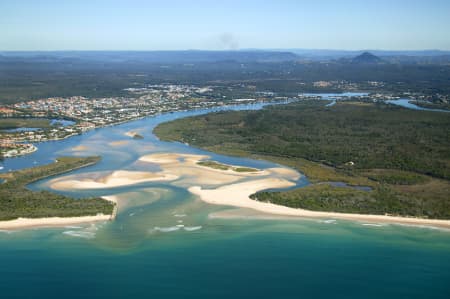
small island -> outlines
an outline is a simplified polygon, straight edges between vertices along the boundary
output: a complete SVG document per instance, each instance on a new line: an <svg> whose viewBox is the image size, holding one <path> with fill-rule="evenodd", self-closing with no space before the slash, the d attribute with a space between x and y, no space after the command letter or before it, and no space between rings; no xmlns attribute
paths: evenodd
<svg viewBox="0 0 450 299"><path fill-rule="evenodd" d="M230 170L236 172L257 172L261 170L259 170L254 168L235 166L229 165L213 161L207 160L209 161L201 161L197 162L197 165L225 171Z"/></svg>
<svg viewBox="0 0 450 299"><path fill-rule="evenodd" d="M134 131L128 131L130 132L126 132L125 135L134 139L135 139L139 140L144 138L143 136L138 133Z"/></svg>
<svg viewBox="0 0 450 299"><path fill-rule="evenodd" d="M97 156L90 157L60 157L51 164L0 174L0 179L4 180L0 185L0 204L2 208L0 211L0 228L17 228L23 226L31 226L50 225L60 223L73 223L86 222L100 220L107 220L113 218L115 213L115 204L111 202L101 198L74 199L66 196L46 191L33 191L26 188L27 185L38 180L67 172L97 163L101 158ZM30 220L28 225L24 219Z"/></svg>

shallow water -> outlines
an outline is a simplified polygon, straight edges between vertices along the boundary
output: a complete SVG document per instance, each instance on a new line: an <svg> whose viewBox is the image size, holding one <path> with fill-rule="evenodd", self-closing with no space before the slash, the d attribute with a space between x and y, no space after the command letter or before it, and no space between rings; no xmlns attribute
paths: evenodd
<svg viewBox="0 0 450 299"><path fill-rule="evenodd" d="M120 212L115 221L47 229L33 229L21 231L0 231L0 286L2 298L123 298L127 297L206 298L248 297L279 298L448 298L450 293L450 232L444 230L372 223L358 223L333 219L314 220L264 216L251 211L205 204L176 184L156 182L123 187L62 193L78 197L116 194L121 198ZM267 169L278 165L267 162L216 155L178 143L161 142L150 132L160 122L206 112L197 111L175 113L148 118L112 127L104 128L65 140L38 144L39 150L28 156L5 160L3 171L51 162L58 155L77 155L100 154L103 158L99 164L72 172L79 175L113 171L119 169L155 171L159 168L136 160L143 155L158 152L171 152L195 154L206 154L223 163ZM31 189L50 189L47 179L30 185ZM124 135L131 130L139 132L145 138L137 141ZM225 210L236 217L213 218ZM244 107L248 109L260 108L259 104ZM309 183L303 178L296 183L304 185Z"/></svg>

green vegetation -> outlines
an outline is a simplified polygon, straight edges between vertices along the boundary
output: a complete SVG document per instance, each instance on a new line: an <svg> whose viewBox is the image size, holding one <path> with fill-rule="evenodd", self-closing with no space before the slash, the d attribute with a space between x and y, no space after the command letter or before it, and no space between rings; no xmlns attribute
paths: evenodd
<svg viewBox="0 0 450 299"><path fill-rule="evenodd" d="M331 166L340 169L369 169L378 168L407 170L450 180L450 119L447 114L422 111L414 111L382 104L376 105L356 105L349 102L341 102L331 107L324 107L324 102L314 101L305 101L300 103L274 106L258 111L221 112L193 118L184 119L157 127L154 132L166 140L180 140L196 146L214 149L220 147L222 152L238 150L249 153L292 158L301 158Z"/></svg>
<svg viewBox="0 0 450 299"><path fill-rule="evenodd" d="M341 102L331 107L325 107L323 102L306 101L282 106L273 106L257 111L222 112L178 120L160 125L154 131L162 140L176 140L224 154L230 154L268 160L298 169L308 177L314 185L285 192L263 192L253 195L255 199L306 209L357 213L388 214L450 219L450 134L450 119L447 114L412 110L380 104L363 104L352 102ZM323 182L343 182L353 186L370 186L373 191L363 191L348 187L336 187Z"/></svg>
<svg viewBox="0 0 450 299"><path fill-rule="evenodd" d="M199 161L201 162L197 162L197 165L203 166L215 169L223 170L227 170L231 169L232 171L239 172L255 172L259 171L258 169L245 167L236 167L220 163L213 161Z"/></svg>
<svg viewBox="0 0 450 299"><path fill-rule="evenodd" d="M234 92L230 95L225 91L219 98L245 97L246 90L237 87L244 82L256 91L272 91L282 95L296 95L300 92L336 92L345 91L340 87L317 87L312 83L316 81L345 81L358 83L361 90L379 90L378 86L373 86L367 81L379 81L384 82L383 90L393 92L421 92L427 94L450 94L450 67L446 60L435 64L402 63L398 60L391 64L355 64L337 61L324 63L320 61L303 63L295 58L289 61L280 60L267 62L262 62L255 58L240 60L231 60L229 54L209 60L163 59L149 58L144 56L138 57L130 53L118 53L114 59L110 58L111 53L99 52L94 55L79 53L74 58L73 53L47 53L45 58L40 55L28 55L0 56L0 103L12 103L25 100L59 96L66 97L77 95L89 97L120 96L129 96L124 89L133 86L143 86L149 83L155 84L162 83L193 84L223 86L225 90L232 86ZM242 61L245 61L245 72L242 68Z"/></svg>
<svg viewBox="0 0 450 299"><path fill-rule="evenodd" d="M449 184L440 184L434 185L445 190L435 190L438 192L433 192L431 188L427 188L426 194L412 197L410 192L402 192L386 185L381 185L371 192L357 190L347 187L336 187L325 184L316 184L284 192L260 192L251 196L254 200L264 201L296 208L302 208L312 210L353 213L385 214L407 216L416 216L426 218L433 218L450 219L450 204L448 198Z"/></svg>
<svg viewBox="0 0 450 299"><path fill-rule="evenodd" d="M370 179L378 182L385 183L395 185L409 185L422 184L428 182L429 178L423 175L415 173L397 170L379 169L374 169L363 173Z"/></svg>
<svg viewBox="0 0 450 299"><path fill-rule="evenodd" d="M203 166L215 169L224 170L228 170L229 168L229 166L217 162L211 161L199 161L201 162L197 162L197 165Z"/></svg>
<svg viewBox="0 0 450 299"><path fill-rule="evenodd" d="M238 172L256 172L260 170L256 169L247 167L235 167L234 169L233 167L233 171Z"/></svg>
<svg viewBox="0 0 450 299"><path fill-rule="evenodd" d="M32 191L26 188L27 184L47 177L59 174L97 163L101 157L62 157L57 159L54 163L47 165L30 168L4 174L0 174L0 178L5 180L0 186L0 220L10 220L22 217L30 218L51 217L69 217L95 215L100 213L107 214L112 214L114 206L113 204L100 198L93 198L76 200L65 196L45 191Z"/></svg>
<svg viewBox="0 0 450 299"><path fill-rule="evenodd" d="M48 119L26 118L1 118L0 121L0 130L9 129L22 128L20 127L29 128L43 128L43 129L51 127L50 122Z"/></svg>

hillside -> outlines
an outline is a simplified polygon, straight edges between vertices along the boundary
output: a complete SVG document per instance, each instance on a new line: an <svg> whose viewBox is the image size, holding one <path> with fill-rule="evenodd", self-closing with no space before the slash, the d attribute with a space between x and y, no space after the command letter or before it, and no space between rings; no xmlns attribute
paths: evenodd
<svg viewBox="0 0 450 299"><path fill-rule="evenodd" d="M356 64L378 64L382 62L381 58L372 54L368 52L365 52L360 55L359 55L352 59L351 63Z"/></svg>

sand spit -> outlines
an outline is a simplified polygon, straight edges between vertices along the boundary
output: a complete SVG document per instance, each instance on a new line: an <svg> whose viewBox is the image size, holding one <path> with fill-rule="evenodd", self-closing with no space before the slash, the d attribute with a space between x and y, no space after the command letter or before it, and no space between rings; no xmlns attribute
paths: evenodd
<svg viewBox="0 0 450 299"><path fill-rule="evenodd" d="M264 213L282 216L309 218L331 219L340 219L361 222L402 224L416 226L434 226L444 228L450 228L450 220L429 219L381 215L358 214L314 211L292 208L253 200L248 197L258 191L269 188L281 188L290 186L294 183L277 179L264 179L262 180L252 181L225 186L215 189L203 189L198 186L192 187L188 189L190 192L199 196L201 200L211 204L232 206L242 208L249 208ZM223 213L219 212L210 216L213 218L246 218L247 216L240 211L227 211Z"/></svg>
<svg viewBox="0 0 450 299"><path fill-rule="evenodd" d="M253 172L237 172L231 169L225 170L216 169L209 167L196 164L201 161L209 159L211 157L204 155L181 154L167 153L162 154L153 154L144 156L139 159L140 162L145 162L159 165L163 172L179 176L181 178L176 184L186 188L194 185L207 186L219 186L236 182L240 180L255 178L259 178L267 176L284 177L290 180L297 180L300 176L299 172L285 168L271 168ZM238 168L239 166L230 165Z"/></svg>
<svg viewBox="0 0 450 299"><path fill-rule="evenodd" d="M285 179L275 178L264 178L266 179L261 179L232 184L213 189L203 189L199 186L195 186L188 188L190 192L200 197L204 201L211 204L222 205L226 205L244 208L249 208L264 212L273 212L273 209L268 209L264 203L258 202L251 199L248 197L252 194L262 190L276 188L285 188L295 186L295 183L292 182ZM273 206L283 208L282 206L273 205Z"/></svg>
<svg viewBox="0 0 450 299"><path fill-rule="evenodd" d="M197 162L209 158L209 156L205 155L182 154L172 153L163 153L159 154L152 154L143 156L138 160L145 162L153 163L162 165L167 164L171 164L175 163L179 164L182 163L186 163L196 165Z"/></svg>
<svg viewBox="0 0 450 299"><path fill-rule="evenodd" d="M176 175L168 174L157 172L158 173L135 171L115 171L108 175L95 180L93 179L69 179L65 178L52 180L50 183L51 188L58 190L87 189L102 189L125 186L138 184L147 182L162 181L171 181L178 178Z"/></svg>

